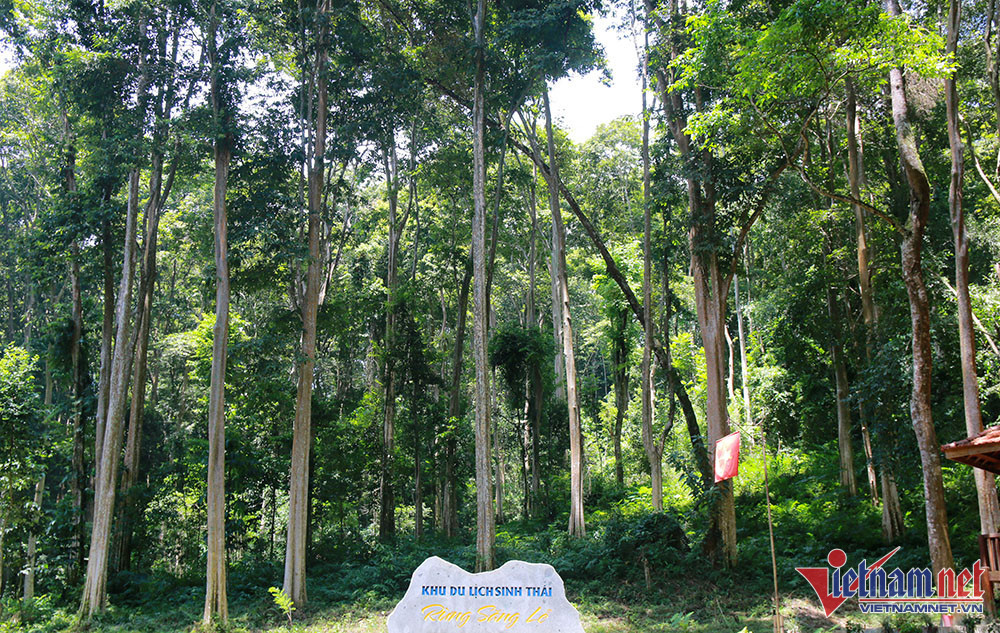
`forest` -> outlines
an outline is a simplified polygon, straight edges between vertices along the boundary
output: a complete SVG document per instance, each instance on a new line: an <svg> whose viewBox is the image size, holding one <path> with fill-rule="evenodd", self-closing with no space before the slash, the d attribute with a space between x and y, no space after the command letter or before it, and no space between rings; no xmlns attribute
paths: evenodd
<svg viewBox="0 0 1000 633"><path fill-rule="evenodd" d="M940 446L980 434L1000 420L1000 1L983 0L0 0L0 225L0 633L250 631L380 632L418 565L432 555L477 572L514 560L548 563L559 573L588 633L933 630L940 616L864 614L855 600L829 616L797 567L823 567L835 547L853 564L899 549L892 566L958 571L980 560L979 535L1000 533L995 474L945 458ZM597 20L629 42L638 83L633 115L608 117L587 140L575 140L552 106L549 90L564 77L611 75ZM739 475L720 482L713 477L714 445L733 431L741 434Z"/></svg>

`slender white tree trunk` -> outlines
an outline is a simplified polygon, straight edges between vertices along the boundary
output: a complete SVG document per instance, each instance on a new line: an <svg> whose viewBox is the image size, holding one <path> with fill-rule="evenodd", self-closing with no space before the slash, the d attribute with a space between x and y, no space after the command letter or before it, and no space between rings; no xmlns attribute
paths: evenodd
<svg viewBox="0 0 1000 633"><path fill-rule="evenodd" d="M570 460L570 514L568 527L570 535L582 537L586 535L583 501L583 452L575 359L573 345L573 334L566 262L565 229L562 220L558 186L558 168L547 88L543 93L549 161L549 188L550 206L556 239L556 273L558 284L561 319L561 340L566 382L566 396L569 418Z"/></svg>

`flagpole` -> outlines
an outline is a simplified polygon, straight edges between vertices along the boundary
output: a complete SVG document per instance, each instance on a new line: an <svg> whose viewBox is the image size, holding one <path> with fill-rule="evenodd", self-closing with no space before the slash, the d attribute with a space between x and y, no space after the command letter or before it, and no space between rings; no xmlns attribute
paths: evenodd
<svg viewBox="0 0 1000 633"><path fill-rule="evenodd" d="M783 633L783 626L782 617L780 613L780 607L774 536L772 516L767 463L768 458L767 451L766 431L762 436L765 493L767 508L767 512L772 569L772 573L774 590L774 618L773 627L774 633Z"/></svg>

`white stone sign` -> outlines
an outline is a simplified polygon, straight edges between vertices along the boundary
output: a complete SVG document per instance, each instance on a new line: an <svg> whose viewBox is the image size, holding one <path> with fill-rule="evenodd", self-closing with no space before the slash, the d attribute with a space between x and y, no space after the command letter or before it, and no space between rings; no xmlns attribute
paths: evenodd
<svg viewBox="0 0 1000 633"><path fill-rule="evenodd" d="M563 582L552 566L511 560L497 570L476 574L470 573L438 557L430 557L414 571L408 590L388 618L388 633L444 633L458 630L464 633L583 633L578 612L566 599Z"/></svg>

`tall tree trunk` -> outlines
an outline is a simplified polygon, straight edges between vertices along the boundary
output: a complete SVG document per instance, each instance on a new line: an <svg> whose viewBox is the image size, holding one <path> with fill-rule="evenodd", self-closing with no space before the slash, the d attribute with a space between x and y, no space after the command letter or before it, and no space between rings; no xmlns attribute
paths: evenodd
<svg viewBox="0 0 1000 633"><path fill-rule="evenodd" d="M214 148L215 174L213 204L216 302L208 414L209 455L208 460L206 594L203 621L207 626L216 618L222 622L228 621L227 579L225 535L225 385L229 329L230 282L229 278L226 199L231 151L230 119L221 94L221 72L216 41L218 23L216 13L218 4L212 3L208 38L209 60L212 66L211 91L216 139Z"/></svg>
<svg viewBox="0 0 1000 633"><path fill-rule="evenodd" d="M698 228L693 228L692 233L692 253L697 312L706 361L706 416L708 424L708 444L711 453L717 441L728 434L730 429L726 403L726 393L724 373L723 329L725 321L727 291L725 281L720 271L716 254L696 255L701 239ZM737 554L734 499L731 479L714 484L720 493L712 512L712 525L710 532L716 533L721 540L721 551L713 551L715 544L709 539L708 543L710 555L714 555L726 567L736 566Z"/></svg>
<svg viewBox="0 0 1000 633"><path fill-rule="evenodd" d="M114 333L115 305L111 225L110 220L105 220L102 227L103 275L103 309L102 330L95 430L95 490L96 488L96 479L103 453L103 448L108 410L113 337Z"/></svg>
<svg viewBox="0 0 1000 633"><path fill-rule="evenodd" d="M396 344L396 305L398 249L402 228L398 213L397 161L394 138L391 133L384 155L384 160L389 208L389 224L386 283L387 292L385 337L384 406L380 483L379 540L390 541L395 537L395 502L393 486L393 468L395 452L396 372L395 364Z"/></svg>
<svg viewBox="0 0 1000 633"><path fill-rule="evenodd" d="M955 75L949 75L945 82L945 92L951 160L951 173L949 193L949 208L955 247L955 285L957 298L960 350L966 430L970 437L981 432L983 428L980 405L976 363L976 348L969 287L969 256L963 204L964 150L960 135L959 120L959 103ZM1000 523L1000 511L994 474L979 468L974 468L981 528L983 534L995 533ZM946 52L954 55L957 51L961 13L961 3L957 0L951 0L948 21Z"/></svg>
<svg viewBox="0 0 1000 633"><path fill-rule="evenodd" d="M421 444L423 439L422 434L422 425L418 418L415 424L414 459L414 534L415 540L420 540L423 535L423 508L422 483L422 465Z"/></svg>
<svg viewBox="0 0 1000 633"><path fill-rule="evenodd" d="M471 256L467 263L459 294L456 331L452 368L451 384L449 398L449 425L457 425L461 406L460 381L461 377L467 318L469 292L473 274L473 260ZM451 428L445 446L445 471L442 516L443 531L446 537L453 538L457 531L457 484L454 470L456 445L455 430Z"/></svg>
<svg viewBox="0 0 1000 633"><path fill-rule="evenodd" d="M646 93L648 54L644 53L642 76L642 146L643 184L643 276L642 286L643 298L643 353L641 367L641 420L642 440L650 468L652 492L652 503L655 510L662 511L662 457L654 438L653 424L655 415L652 357L653 341L652 293L651 213L650 188L649 127ZM648 47L648 34L645 42Z"/></svg>
<svg viewBox="0 0 1000 633"><path fill-rule="evenodd" d="M561 332L563 319L561 312L562 307L560 297L558 257L558 236L554 218L552 223L549 265L551 298L551 311L555 346L554 361L555 383L554 397L557 402L566 399L566 389L565 360L563 355L562 338ZM557 173L557 166L550 155L549 160L551 173ZM558 198L555 202L558 206Z"/></svg>
<svg viewBox="0 0 1000 633"><path fill-rule="evenodd" d="M569 420L570 456L570 513L568 531L571 536L584 537L586 533L583 500L583 452L573 340L573 335L566 261L565 230L562 219L558 185L558 170L548 94L547 88L543 93L549 165L549 189L550 207L556 240L555 246L561 322L561 341L565 371L566 396Z"/></svg>
<svg viewBox="0 0 1000 633"><path fill-rule="evenodd" d="M865 360L870 366L876 328L877 315L871 283L869 262L870 256L867 240L864 209L857 203L851 204L855 219L859 286L862 299L862 311L865 324ZM864 173L857 130L859 120L856 108L856 94L852 79L848 77L845 81L847 94L846 113L848 156L848 180L852 199L859 201L861 184L864 178ZM866 473L871 497L877 504L879 497L878 486L872 451L870 433L867 422L867 405L863 401L859 407L859 419L866 462ZM883 536L890 541L896 539L901 533L893 533L892 525L902 525L902 516L893 516L892 508L898 507L898 498L883 505ZM889 490L895 490L895 486L888 486ZM883 489L887 488L884 480Z"/></svg>
<svg viewBox="0 0 1000 633"><path fill-rule="evenodd" d="M493 504L491 463L490 378L488 366L488 310L485 232L486 201L485 196L486 165L485 158L485 65L484 56L486 16L486 0L477 0L473 26L475 45L475 66L473 112L473 197L472 251L474 276L473 325L473 345L475 365L475 475L477 494L477 552L475 568L477 572L492 570L494 566L495 520Z"/></svg>
<svg viewBox="0 0 1000 633"><path fill-rule="evenodd" d="M505 458L499 424L494 424L493 426L496 463L495 472L495 487L494 485L495 499L496 525L505 523L504 502L505 488L506 484L505 469ZM496 383L495 372L493 372L493 393L497 392ZM499 419L499 410L497 410L491 419ZM496 408L499 402L495 397L493 403Z"/></svg>
<svg viewBox="0 0 1000 633"><path fill-rule="evenodd" d="M622 429L629 402L629 375L627 342L624 333L628 325L629 315L626 310L621 310L620 334L616 338L613 344L613 362L616 414L613 435L613 445L615 464L615 481L619 488L624 487L624 477L622 451Z"/></svg>
<svg viewBox="0 0 1000 633"><path fill-rule="evenodd" d="M849 496L857 495L857 486L854 469L851 435L851 418L849 400L850 396L848 380L841 341L840 315L832 286L828 284L826 290L826 297L831 326L830 338L831 354L831 364L835 381L835 387L837 418L840 483ZM829 248L824 237L824 258L829 256Z"/></svg>
<svg viewBox="0 0 1000 633"><path fill-rule="evenodd" d="M101 444L102 452L95 484L94 515L86 577L80 608L80 619L87 620L106 607L106 584L111 532L114 515L117 477L122 440L122 429L133 355L130 343L130 307L136 256L135 247L136 221L139 192L139 168L134 168L129 175L127 212L122 273L115 309L116 332L114 351L109 370L109 390L104 438Z"/></svg>
<svg viewBox="0 0 1000 633"><path fill-rule="evenodd" d="M697 315L706 361L706 412L709 452L718 440L729 433L729 422L726 399L723 341L729 278L721 272L714 242L715 194L713 182L697 174L687 176L688 209L690 218L689 243ZM737 559L735 508L731 479L713 485L718 491L711 513L711 523L704 547L710 557L728 567L735 566ZM667 90L672 83L666 70L659 70L658 82L670 134L684 160L702 162L706 168L710 167L711 157L709 151L696 148L687 132L686 106L679 91ZM671 39L669 59L676 59L682 54L679 37ZM683 24L683 15L679 13L677 3L672 3L669 15L672 24ZM696 90L695 97L696 107L701 110L703 105L700 93ZM662 17L656 17L657 25L662 28L671 28ZM647 15L653 15L654 2L646 0Z"/></svg>
<svg viewBox="0 0 1000 633"><path fill-rule="evenodd" d="M986 27L986 33L983 39L985 54L986 78L992 92L995 112L995 129L998 136L1000 136L1000 64L997 63L1000 56L1000 37L995 37L998 32L997 27L1000 27L1000 8L996 0L989 0L985 17ZM1000 174L1000 150L998 150L997 164L995 175ZM997 42L997 48L994 50L994 38Z"/></svg>
<svg viewBox="0 0 1000 633"><path fill-rule="evenodd" d="M83 318L78 239L74 239L71 244L70 280L71 292L71 313L72 331L70 344L72 417L71 422L73 447L72 456L72 471L69 485L73 508L72 521L72 557L67 576L69 584L75 584L82 569L84 558L84 543L83 496L86 485L85 458L85 437L82 406L83 384L83 360L81 355L82 323ZM62 113L64 128L64 142L66 146L66 160L64 176L64 191L71 200L77 191L75 176L75 164L76 152L72 141L68 115L64 107Z"/></svg>
<svg viewBox="0 0 1000 633"><path fill-rule="evenodd" d="M95 614L105 609L107 600L106 586L111 537L114 519L116 488L126 402L133 358L134 339L130 335L131 321L130 314L133 280L136 263L135 239L139 199L140 167L137 160L129 171L122 272L114 313L116 327L114 347L106 375L107 383L106 410L102 419L100 399L98 416L95 488L92 529L86 577L83 589L79 614L80 620L87 621ZM141 54L139 64L140 74L136 89L139 119L138 134L142 135L147 105L148 71L145 56ZM109 256L110 222L106 221L104 226L105 254L105 323L108 321L108 286L111 276ZM147 28L145 12L139 12L139 39L144 42ZM106 347L110 351L110 340Z"/></svg>
<svg viewBox="0 0 1000 633"><path fill-rule="evenodd" d="M33 601L35 588L37 544L37 534L33 530L29 535L26 547L26 560L22 599L22 604L27 605ZM40 511L42 503L46 477L44 472L36 483L33 500L34 507Z"/></svg>
<svg viewBox="0 0 1000 633"><path fill-rule="evenodd" d="M299 608L307 604L306 563L309 526L309 474L312 437L311 408L316 352L317 320L323 264L321 249L321 211L323 203L324 163L327 128L328 90L325 71L327 58L326 44L321 34L317 47L315 72L317 96L312 158L308 176L308 259L305 288L300 298L299 306L302 322L299 359L297 366L297 389L290 473L289 503L283 590Z"/></svg>
<svg viewBox="0 0 1000 633"><path fill-rule="evenodd" d="M742 396L744 407L744 427L752 432L753 424L751 409L748 374L748 365L746 339L744 327L744 321L740 299L740 286L738 276L734 275L733 279L735 302L735 310L737 318L738 334L740 351ZM749 251L745 251L745 264L749 269Z"/></svg>
<svg viewBox="0 0 1000 633"><path fill-rule="evenodd" d="M551 305L553 332L556 345L553 359L555 371L554 397L559 401L566 399L566 392L565 361L563 356L561 328L562 324L561 305L559 297L560 288L559 287L557 253L555 228L553 222L553 229L550 254L549 269L551 283L550 287L552 296Z"/></svg>
<svg viewBox="0 0 1000 633"><path fill-rule="evenodd" d="M724 335L726 342L728 354L727 373L727 383L728 401L732 402L736 400L735 387L735 346L730 332L728 323L726 323L723 328Z"/></svg>
<svg viewBox="0 0 1000 633"><path fill-rule="evenodd" d="M882 530L884 541L894 543L903 533L904 526L902 512L891 464L888 460L879 468L877 485L871 438L867 420L870 414L868 402L861 402L859 408L859 418L863 447L866 459L866 471L871 497L877 504L880 488L882 499ZM867 365L871 365L877 332L878 312L871 283L871 273L869 263L872 257L867 241L864 210L857 204L851 204L855 217L858 265L863 317L865 324L865 357ZM858 123L855 90L852 82L847 80L847 133L849 168L848 173L851 195L854 200L860 199L860 187L864 177L864 170L857 131Z"/></svg>
<svg viewBox="0 0 1000 633"><path fill-rule="evenodd" d="M536 362L532 366L529 381L530 398L527 425L530 425L531 449L531 476L529 509L532 517L538 515L540 475L540 437L543 391L541 368ZM526 303L526 327L530 330L537 327L535 300L537 245L537 204L535 186L537 179L537 165L533 165L533 177L529 186L529 212L531 220L531 228L529 244L529 278L528 295Z"/></svg>
<svg viewBox="0 0 1000 633"><path fill-rule="evenodd" d="M68 574L68 580L72 585L78 578L83 566L84 556L85 523L83 517L84 491L86 487L85 442L82 395L84 386L83 363L81 347L82 331L82 298L80 278L79 251L78 242L74 240L71 246L71 259L72 333L70 351L72 370L72 434L73 440L72 471L70 486L73 509L72 551L73 555Z"/></svg>
<svg viewBox="0 0 1000 633"><path fill-rule="evenodd" d="M150 195L146 213L146 230L137 314L138 324L132 382L132 393L123 470L121 475L120 494L122 508L117 547L117 565L120 570L130 570L132 541L138 501L134 489L138 479L141 451L141 443L146 392L148 343L151 325L152 298L156 280L156 257L158 226L162 206L160 202L163 160L162 154L154 151L151 162Z"/></svg>
<svg viewBox="0 0 1000 633"><path fill-rule="evenodd" d="M893 118L901 160L910 192L910 209L905 233L901 246L902 273L910 305L912 334L913 380L910 402L910 412L921 458L928 537L931 561L935 573L953 565L949 536L940 461L940 449L933 423L931 405L931 374L932 364L929 303L921 265L922 242L930 208L930 187L918 150L908 116L903 73L902 68L893 68L890 72L890 86ZM901 11L896 0L888 0L888 13L894 17L900 15Z"/></svg>

